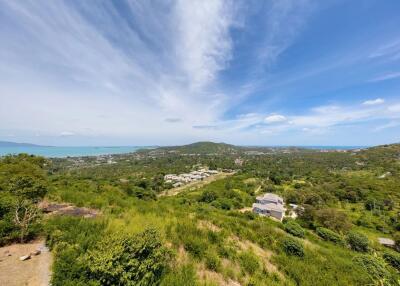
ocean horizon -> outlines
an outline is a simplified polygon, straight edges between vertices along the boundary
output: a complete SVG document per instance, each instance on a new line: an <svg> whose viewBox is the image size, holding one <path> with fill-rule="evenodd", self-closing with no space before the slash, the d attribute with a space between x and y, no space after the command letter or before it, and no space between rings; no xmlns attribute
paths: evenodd
<svg viewBox="0 0 400 286"><path fill-rule="evenodd" d="M11 147L0 147L0 156L20 154L20 153L24 153L52 158L78 157L87 156L112 155L120 154L133 153L140 149L144 149L157 148L154 146L15 146ZM349 150L354 149L365 148L368 146L256 146L259 147L286 148L293 147L321 150Z"/></svg>
<svg viewBox="0 0 400 286"><path fill-rule="evenodd" d="M64 146L14 146L12 147L0 147L0 156L10 155L24 153L52 158L78 157L87 156L111 155L120 154L130 153L135 152L140 149L154 148L154 146L90 146L74 146L70 147Z"/></svg>

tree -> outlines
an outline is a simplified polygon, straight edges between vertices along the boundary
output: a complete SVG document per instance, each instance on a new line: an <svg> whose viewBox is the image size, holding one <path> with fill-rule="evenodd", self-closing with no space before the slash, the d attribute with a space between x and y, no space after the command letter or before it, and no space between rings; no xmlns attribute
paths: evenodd
<svg viewBox="0 0 400 286"><path fill-rule="evenodd" d="M346 214L335 209L331 208L328 208L324 209L317 210L315 216L318 223L324 227L325 227L338 232L343 231L347 231L350 227L351 226L350 222L349 222Z"/></svg>
<svg viewBox="0 0 400 286"><path fill-rule="evenodd" d="M10 193L14 195L16 198L14 209L14 222L16 226L20 229L20 242L23 243L26 235L31 225L39 216L40 212L36 204L47 193L47 189L43 181L37 178L32 177L27 175L22 175L14 178L11 181L9 188Z"/></svg>
<svg viewBox="0 0 400 286"><path fill-rule="evenodd" d="M19 200L16 205L15 208L14 223L19 227L20 231L20 242L23 243L26 235L31 224L33 222L38 218L39 214L39 210L37 206L29 201L25 199L26 200Z"/></svg>

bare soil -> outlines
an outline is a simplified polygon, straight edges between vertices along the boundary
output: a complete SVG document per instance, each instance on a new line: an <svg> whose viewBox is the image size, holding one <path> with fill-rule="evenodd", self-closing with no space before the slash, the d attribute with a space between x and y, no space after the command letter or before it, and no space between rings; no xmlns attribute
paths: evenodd
<svg viewBox="0 0 400 286"><path fill-rule="evenodd" d="M71 204L65 203L59 203L43 201L44 202L41 202L39 206L42 210L45 213L49 214L62 215L81 216L87 218L93 218L99 215L101 213L97 210L83 207L77 207Z"/></svg>
<svg viewBox="0 0 400 286"><path fill-rule="evenodd" d="M46 286L50 285L51 272L52 258L51 254L45 245L43 239L29 243L23 244L15 244L3 247L0 248L0 285L9 286ZM31 258L25 261L20 261L19 257L29 254L38 249L42 252L38 255L31 255Z"/></svg>

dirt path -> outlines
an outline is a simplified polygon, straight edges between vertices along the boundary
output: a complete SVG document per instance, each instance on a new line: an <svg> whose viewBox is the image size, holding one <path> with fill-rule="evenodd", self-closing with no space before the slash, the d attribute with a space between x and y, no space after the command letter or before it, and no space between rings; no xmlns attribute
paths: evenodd
<svg viewBox="0 0 400 286"><path fill-rule="evenodd" d="M221 173L214 175L208 177L201 181L195 181L180 187L170 189L160 193L158 196L160 197L165 196L174 196L186 190L193 190L199 188L212 182L232 175L236 173L234 172L230 173Z"/></svg>
<svg viewBox="0 0 400 286"><path fill-rule="evenodd" d="M3 247L0 248L0 285L15 286L46 286L50 285L51 270L52 258L51 254L45 245L43 240L39 240L34 242L23 244L15 244ZM32 254L31 259L24 261L20 261L19 258L32 252L38 249L42 250L40 254L35 256Z"/></svg>

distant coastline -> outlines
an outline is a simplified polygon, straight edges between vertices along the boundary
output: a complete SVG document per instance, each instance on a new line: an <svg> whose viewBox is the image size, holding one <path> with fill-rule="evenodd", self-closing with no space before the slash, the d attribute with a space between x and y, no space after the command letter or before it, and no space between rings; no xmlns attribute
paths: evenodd
<svg viewBox="0 0 400 286"><path fill-rule="evenodd" d="M150 149L158 147L156 146L73 146L75 147L67 146L43 146L25 143L17 143L6 145L3 140L0 144L0 156L3 156L13 154L26 153L28 154L54 158L76 157L89 156L93 156L110 155L123 154L135 152L140 149ZM368 148L368 146L258 146L256 147L269 148L299 148L317 150L347 150ZM7 143L13 143L12 141ZM257 146L250 146L253 147Z"/></svg>
<svg viewBox="0 0 400 286"><path fill-rule="evenodd" d="M78 157L85 156L92 156L109 155L130 153L135 152L140 149L147 148L155 148L150 146L124 146L114 147L110 146L106 147L95 146L75 147L41 146L37 145L31 146L25 146L10 146L6 147L0 146L0 156L3 156L13 154L25 153L33 155L37 155L52 158Z"/></svg>

